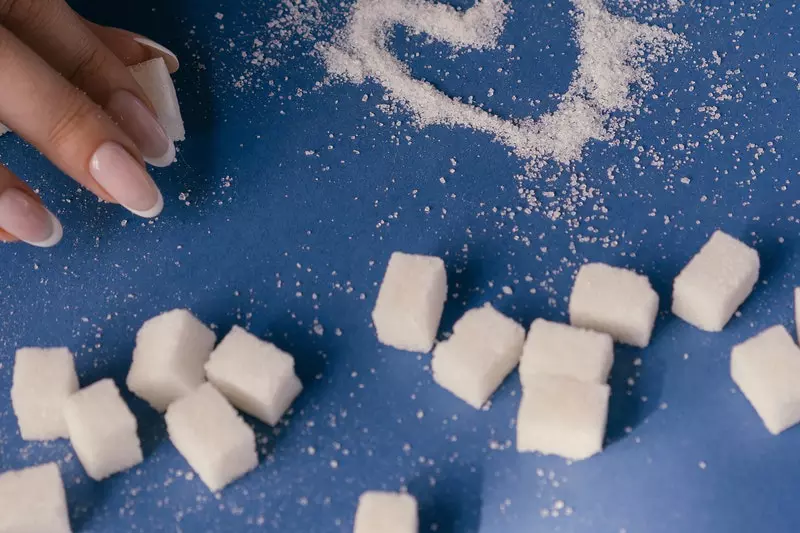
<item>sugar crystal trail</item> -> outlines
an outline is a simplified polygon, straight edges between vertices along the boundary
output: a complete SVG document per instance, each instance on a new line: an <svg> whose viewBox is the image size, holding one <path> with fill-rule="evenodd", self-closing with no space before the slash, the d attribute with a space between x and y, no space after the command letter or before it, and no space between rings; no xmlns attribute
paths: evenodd
<svg viewBox="0 0 800 533"><path fill-rule="evenodd" d="M404 25L413 33L426 34L435 40L443 41L456 50L483 50L495 48L502 33L511 4L504 0L482 0L463 12L446 5L417 0L358 0L352 8L347 25L319 48L329 72L333 77L360 84L369 78L383 86L388 98L405 107L414 117L419 127L438 125L469 128L490 134L497 141L509 146L519 158L529 161L527 169L532 174L550 159L564 165L580 159L584 148L590 140L611 140L619 126L611 123L611 112L632 109L637 102L631 90L636 84L644 90L652 88L653 82L647 70L648 63L668 58L672 49L682 41L672 32L611 14L599 0L574 0L575 36L580 52L571 83L554 112L540 116L508 120L449 96L428 82L413 78L408 67L388 50L388 41L395 25Z"/></svg>

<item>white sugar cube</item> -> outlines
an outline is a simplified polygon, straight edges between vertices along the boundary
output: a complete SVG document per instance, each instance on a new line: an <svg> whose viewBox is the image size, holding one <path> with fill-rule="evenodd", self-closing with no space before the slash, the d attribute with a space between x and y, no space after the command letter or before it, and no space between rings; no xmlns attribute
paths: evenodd
<svg viewBox="0 0 800 533"><path fill-rule="evenodd" d="M0 124L0 136L4 135L4 134L9 132L10 130L8 127L1 123Z"/></svg>
<svg viewBox="0 0 800 533"><path fill-rule="evenodd" d="M759 275L760 263L758 253L753 249L721 231L716 231L709 240L674 280L672 312L685 321L703 330L713 332L721 331L736 311L751 293Z"/></svg>
<svg viewBox="0 0 800 533"><path fill-rule="evenodd" d="M775 326L733 348L731 358L731 376L744 395L753 406L769 431L775 435L800 422L800 350L784 326Z"/></svg>
<svg viewBox="0 0 800 533"><path fill-rule="evenodd" d="M395 251L390 258L372 316L379 340L384 344L403 350L422 352L429 352L433 346L440 322L447 294L447 287L445 267L443 261L437 257L407 254Z"/></svg>
<svg viewBox="0 0 800 533"><path fill-rule="evenodd" d="M581 382L570 378L555 376L539 375L529 377L524 390L517 421L517 447L519 452L538 452L548 455L556 455L573 460L582 460L602 451L607 420L610 386L603 384Z"/></svg>
<svg viewBox="0 0 800 533"><path fill-rule="evenodd" d="M143 456L137 432L137 421L121 396L113 380L103 379L77 392L66 401L64 408L64 414L69 431L71 443L80 461L87 473L92 479L101 480L142 462Z"/></svg>
<svg viewBox="0 0 800 533"><path fill-rule="evenodd" d="M658 311L659 298L657 293L653 290L647 277L628 270L599 263L583 265L577 275L570 298L569 311L571 324L578 327L608 333L617 341L639 347L646 347L649 343Z"/></svg>
<svg viewBox="0 0 800 533"><path fill-rule="evenodd" d="M480 308L469 310L454 325L452 337L438 344L433 353L432 366L434 381L478 410L484 404L519 362L525 337L525 331L523 327L488 304Z"/></svg>
<svg viewBox="0 0 800 533"><path fill-rule="evenodd" d="M159 57L128 68L129 70L155 109L158 120L168 136L174 141L183 141L185 137L185 129L174 84L164 60Z"/></svg>
<svg viewBox="0 0 800 533"><path fill-rule="evenodd" d="M207 383L170 405L165 416L170 440L211 491L217 491L257 467L258 461L256 447L255 434L220 392L216 390L212 384Z"/></svg>
<svg viewBox="0 0 800 533"><path fill-rule="evenodd" d="M16 352L11 393L12 405L18 421L21 435L24 440L46 440L69 437L63 413L63 406L68 397L77 391L79 387L73 356L67 348L44 349L40 348L22 348Z"/></svg>
<svg viewBox="0 0 800 533"><path fill-rule="evenodd" d="M238 326L234 326L230 333L226 336L213 352L205 367L208 379L236 407L270 425L276 425L294 400L302 390L302 384L295 374L293 357L270 343L256 337Z"/></svg>
<svg viewBox="0 0 800 533"><path fill-rule="evenodd" d="M48 463L43 465L0 474L0 533L71 533L65 491L57 463Z"/></svg>
<svg viewBox="0 0 800 533"><path fill-rule="evenodd" d="M155 409L163 413L171 402L194 390L206 380L204 366L208 359L216 341L215 334L187 310L175 309L146 321L138 333L131 367L127 379L127 386L135 394L149 403Z"/></svg>
<svg viewBox="0 0 800 533"><path fill-rule="evenodd" d="M417 500L407 493L398 493L374 491L368 491L361 495L356 513L353 533L418 533L419 524Z"/></svg>
<svg viewBox="0 0 800 533"><path fill-rule="evenodd" d="M523 388L528 377L542 374L569 377L577 380L602 384L606 383L614 360L613 341L610 335L582 329L568 325L537 319L531 325L524 347L519 370Z"/></svg>

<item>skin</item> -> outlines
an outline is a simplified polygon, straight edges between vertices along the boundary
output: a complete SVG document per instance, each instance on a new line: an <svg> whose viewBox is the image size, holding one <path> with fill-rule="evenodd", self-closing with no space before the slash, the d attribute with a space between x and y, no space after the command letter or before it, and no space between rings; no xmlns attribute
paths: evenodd
<svg viewBox="0 0 800 533"><path fill-rule="evenodd" d="M64 0L0 0L0 70L3 74L0 86L0 120L37 149L66 174L105 201L118 203L91 175L89 166L92 156L99 147L109 141L119 144L144 167L144 160L138 147L114 121L104 109L112 94L123 89L134 95L152 111L153 107L126 67L163 55L152 48L133 40L142 36L119 29L96 25L82 18L69 7ZM40 202L36 193L8 168L0 165L0 195L8 188L16 188ZM18 239L0 228L0 240L10 242Z"/></svg>

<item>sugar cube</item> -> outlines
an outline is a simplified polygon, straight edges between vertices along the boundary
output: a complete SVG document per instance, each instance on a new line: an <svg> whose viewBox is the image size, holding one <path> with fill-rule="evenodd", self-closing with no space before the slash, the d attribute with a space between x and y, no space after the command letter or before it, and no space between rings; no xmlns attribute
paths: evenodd
<svg viewBox="0 0 800 533"><path fill-rule="evenodd" d="M548 455L556 455L573 460L583 460L602 451L607 419L610 390L609 385L577 381L571 378L557 376L537 375L528 378L519 410L517 422L517 447L519 452L538 452Z"/></svg>
<svg viewBox="0 0 800 533"><path fill-rule="evenodd" d="M64 413L72 445L80 461L87 473L92 479L101 480L142 462L143 456L137 432L137 421L121 396L115 382L110 379L103 379L71 395L64 404Z"/></svg>
<svg viewBox="0 0 800 533"><path fill-rule="evenodd" d="M187 395L171 404L165 415L169 437L175 446L211 491L217 491L257 467L258 461L256 447L255 434L220 392L211 383L206 383Z"/></svg>
<svg viewBox="0 0 800 533"><path fill-rule="evenodd" d="M0 533L71 533L66 497L59 469L56 463L49 463L16 471L10 471L0 474Z"/></svg>
<svg viewBox="0 0 800 533"><path fill-rule="evenodd" d="M10 130L8 127L1 123L0 124L0 136L1 136L9 132Z"/></svg>
<svg viewBox="0 0 800 533"><path fill-rule="evenodd" d="M447 286L444 262L438 257L408 254L395 251L390 258L372 316L379 340L384 344L403 350L422 352L429 352L433 346L440 322L447 294Z"/></svg>
<svg viewBox="0 0 800 533"><path fill-rule="evenodd" d="M213 352L205 367L208 379L236 407L270 425L276 425L294 400L302 390L302 384L295 374L293 357L270 343L260 339L238 326L234 326L230 333L226 336Z"/></svg>
<svg viewBox="0 0 800 533"><path fill-rule="evenodd" d="M368 491L361 495L356 513L353 533L418 533L419 524L417 500L407 493L398 493L375 491Z"/></svg>
<svg viewBox="0 0 800 533"><path fill-rule="evenodd" d="M751 293L759 275L760 262L758 252L732 237L720 231L716 231L709 240L691 260L674 281L672 310L675 315L700 329L711 332L721 331L736 311Z"/></svg>
<svg viewBox="0 0 800 533"><path fill-rule="evenodd" d="M647 277L628 270L599 263L593 263L582 266L577 275L570 298L569 311L571 324L578 327L608 333L617 341L639 347L646 347L649 343L658 310L659 297L657 293L653 290Z"/></svg>
<svg viewBox="0 0 800 533"><path fill-rule="evenodd" d="M480 308L469 310L454 325L452 337L438 344L433 352L432 367L434 380L440 385L478 410L482 406L519 362L525 337L525 331L523 327L488 304Z"/></svg>
<svg viewBox="0 0 800 533"><path fill-rule="evenodd" d="M155 109L159 122L164 129L168 137L174 141L183 141L185 137L185 129L174 84L166 64L163 58L158 57L130 67L129 70Z"/></svg>
<svg viewBox="0 0 800 533"><path fill-rule="evenodd" d="M731 376L763 421L767 429L775 435L800 422L800 350L784 326L775 326L733 348L731 358Z"/></svg>
<svg viewBox="0 0 800 533"><path fill-rule="evenodd" d="M568 325L537 319L532 323L524 347L519 369L521 380L524 388L528 377L543 374L570 377L577 380L605 384L614 361L613 341L610 335L582 329Z"/></svg>
<svg viewBox="0 0 800 533"><path fill-rule="evenodd" d="M67 348L44 349L40 348L21 348L16 354L11 391L11 402L19 424L21 437L25 440L46 440L69 437L63 413L63 406L68 397L77 391L79 387L73 356Z"/></svg>
<svg viewBox="0 0 800 533"><path fill-rule="evenodd" d="M186 309L177 309L165 313L146 321L137 334L133 360L127 379L127 386L135 394L146 401L156 410L163 413L170 403L195 389L205 381L205 373L204 366L210 355L216 341L216 335Z"/></svg>

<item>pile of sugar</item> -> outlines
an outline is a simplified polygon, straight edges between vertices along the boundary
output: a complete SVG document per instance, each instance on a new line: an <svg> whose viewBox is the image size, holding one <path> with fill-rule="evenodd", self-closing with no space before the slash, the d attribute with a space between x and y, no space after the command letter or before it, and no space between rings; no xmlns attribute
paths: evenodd
<svg viewBox="0 0 800 533"><path fill-rule="evenodd" d="M318 46L330 75L358 84L370 78L384 87L387 97L412 113L419 128L436 124L452 127L465 127L490 134L497 141L510 147L518 157L528 161L528 174L534 174L550 161L565 164L580 160L584 146L591 140L611 140L623 121L612 119L611 114L616 111L633 109L639 102L631 89L636 85L645 91L652 89L653 81L647 69L649 63L668 59L672 50L682 42L677 35L663 29L611 14L599 0L574 0L575 36L580 52L571 84L554 112L535 118L507 120L482 109L446 95L427 82L413 78L408 67L388 50L388 42L394 25L404 25L412 32L426 34L432 39L445 42L456 50L495 48L511 5L505 0L481 0L463 13L447 5L418 0L358 0L353 6L346 26L335 33L330 41Z"/></svg>

